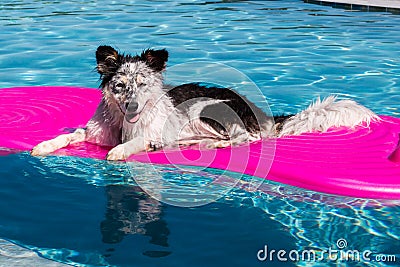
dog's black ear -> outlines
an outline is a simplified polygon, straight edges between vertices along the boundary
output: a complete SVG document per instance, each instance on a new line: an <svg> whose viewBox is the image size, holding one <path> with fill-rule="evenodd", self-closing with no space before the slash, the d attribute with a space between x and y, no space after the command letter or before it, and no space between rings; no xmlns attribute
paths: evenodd
<svg viewBox="0 0 400 267"><path fill-rule="evenodd" d="M102 75L110 74L116 72L118 68L119 64L119 55L117 51L113 48L110 46L99 46L97 49L96 53L97 67L97 71Z"/></svg>
<svg viewBox="0 0 400 267"><path fill-rule="evenodd" d="M157 71L162 71L165 69L167 60L168 60L168 52L166 49L158 50L146 49L141 55L141 59L147 63L147 65Z"/></svg>

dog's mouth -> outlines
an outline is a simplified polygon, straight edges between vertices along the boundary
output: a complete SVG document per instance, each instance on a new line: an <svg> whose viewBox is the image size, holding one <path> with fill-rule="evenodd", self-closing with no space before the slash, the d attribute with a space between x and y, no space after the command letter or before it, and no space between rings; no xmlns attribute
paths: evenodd
<svg viewBox="0 0 400 267"><path fill-rule="evenodd" d="M125 114L125 119L130 123L135 123L139 120L140 116L140 113L142 112L134 112L130 113L128 112L126 113Z"/></svg>
<svg viewBox="0 0 400 267"><path fill-rule="evenodd" d="M145 108L147 104L147 102L146 102L143 107L143 108L138 111L139 110L133 111L135 112L130 111L125 107L120 105L120 109L122 113L123 113L125 118L127 122L132 123L132 124L137 122L139 119L141 114Z"/></svg>

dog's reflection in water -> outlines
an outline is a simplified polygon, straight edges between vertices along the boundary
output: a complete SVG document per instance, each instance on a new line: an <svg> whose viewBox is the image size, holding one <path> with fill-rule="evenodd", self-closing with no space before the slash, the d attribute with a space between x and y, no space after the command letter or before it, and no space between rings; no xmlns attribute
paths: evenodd
<svg viewBox="0 0 400 267"><path fill-rule="evenodd" d="M166 222L162 219L163 213L162 208L162 204L156 200L150 197L138 186L120 185L110 185L106 187L107 203L105 218L100 225L103 243L113 244L121 242L125 236L138 234L146 236L150 238L149 242L157 246L168 247L168 240L169 230ZM169 251L146 251L142 254L152 257L160 257L170 255Z"/></svg>

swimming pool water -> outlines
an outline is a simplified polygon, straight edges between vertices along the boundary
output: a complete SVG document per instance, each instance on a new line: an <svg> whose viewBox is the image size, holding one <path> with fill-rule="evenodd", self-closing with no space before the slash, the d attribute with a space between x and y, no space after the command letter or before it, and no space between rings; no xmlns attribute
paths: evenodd
<svg viewBox="0 0 400 267"><path fill-rule="evenodd" d="M125 52L138 52L147 47L167 48L170 53L169 66L199 60L226 64L244 73L256 83L266 97L273 113L293 113L305 107L316 97L335 93L343 97L351 97L380 114L400 116L400 34L400 16L384 13L353 12L294 1L68 1L5 1L0 2L0 88L27 85L66 85L98 87L98 74L94 71L95 63L94 52L98 45L110 44ZM329 196L265 181L257 193L235 188L215 203L195 208L180 208L157 202L141 191L123 164L68 157L34 158L25 153L0 156L0 237L36 252L42 257L79 266L279 266L284 262L259 262L256 253L266 245L275 250L337 249L337 240L345 239L349 249L396 255L399 262L400 239L400 203ZM190 176L172 168L160 168L160 172L179 182L183 175ZM353 266L356 262L325 261L325 265L343 264ZM285 265L313 266L310 262L301 261ZM369 266L380 266L384 263L368 262Z"/></svg>

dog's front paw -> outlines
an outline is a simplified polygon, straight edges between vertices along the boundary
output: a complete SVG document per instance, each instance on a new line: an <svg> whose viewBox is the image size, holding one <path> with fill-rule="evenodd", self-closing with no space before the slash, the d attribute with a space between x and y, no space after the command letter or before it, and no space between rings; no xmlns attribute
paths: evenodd
<svg viewBox="0 0 400 267"><path fill-rule="evenodd" d="M126 150L124 144L120 144L109 151L106 158L107 160L114 161L124 160L130 155L127 155Z"/></svg>
<svg viewBox="0 0 400 267"><path fill-rule="evenodd" d="M40 143L34 147L31 151L31 155L34 156L42 156L47 155L53 152L57 149L51 141L49 140L50 141L45 141Z"/></svg>

